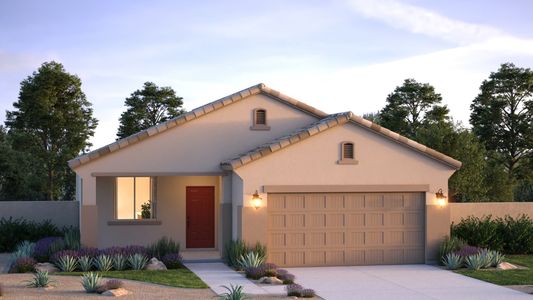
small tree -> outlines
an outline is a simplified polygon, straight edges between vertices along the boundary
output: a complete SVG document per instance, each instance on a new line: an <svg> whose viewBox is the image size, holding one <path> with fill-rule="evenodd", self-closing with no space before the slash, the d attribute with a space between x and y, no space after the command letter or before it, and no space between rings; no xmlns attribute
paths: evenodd
<svg viewBox="0 0 533 300"><path fill-rule="evenodd" d="M440 94L436 93L434 87L426 83L419 83L412 79L406 79L402 86L397 87L386 99L386 105L379 113L379 124L410 138L414 138L418 130L425 125L434 123L441 124L449 121L448 115L449 111L446 106L441 105L442 98Z"/></svg>
<svg viewBox="0 0 533 300"><path fill-rule="evenodd" d="M126 98L125 103L127 110L123 112L120 118L120 125L117 134L118 138L123 138L178 116L184 112L182 108L183 103L181 97L178 97L173 89L169 87L159 87L155 84L151 82L145 82L142 90L137 90L132 93L130 97Z"/></svg>
<svg viewBox="0 0 533 300"><path fill-rule="evenodd" d="M75 188L74 174L67 165L67 161L87 150L90 145L88 139L93 136L97 121L92 115L92 108L81 89L81 80L75 75L67 73L62 64L53 61L44 63L39 69L26 79L22 81L18 101L13 104L16 110L7 112L6 123L9 129L9 135L12 140L12 148L16 151L26 153L32 157L33 161L32 167L39 174L45 183L43 189L37 192L41 192L46 200L71 199Z"/></svg>

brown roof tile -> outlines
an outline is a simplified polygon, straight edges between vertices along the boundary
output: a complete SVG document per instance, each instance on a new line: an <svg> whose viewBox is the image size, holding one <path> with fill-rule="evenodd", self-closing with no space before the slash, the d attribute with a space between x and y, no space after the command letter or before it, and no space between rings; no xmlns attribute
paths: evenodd
<svg viewBox="0 0 533 300"><path fill-rule="evenodd" d="M226 161L220 165L225 169L233 169L272 153L333 127L350 121L361 126L393 140L410 148L416 150L456 168L460 168L461 163L454 159L434 150L408 139L380 126L353 114L351 112L329 115L317 109L270 88L261 83L246 89L212 102L168 121L147 129L128 137L121 139L110 144L70 160L68 163L71 168L76 168L93 160L124 148L174 127L183 125L185 123L212 112L250 96L262 93L267 95L274 99L321 119L315 123L288 136L282 137L270 143L266 149L258 148L249 152L257 151L262 156L244 154L232 160Z"/></svg>

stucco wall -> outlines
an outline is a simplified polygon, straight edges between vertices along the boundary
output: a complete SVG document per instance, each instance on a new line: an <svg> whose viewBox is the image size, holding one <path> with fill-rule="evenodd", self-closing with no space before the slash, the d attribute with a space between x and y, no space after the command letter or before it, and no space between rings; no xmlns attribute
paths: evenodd
<svg viewBox="0 0 533 300"><path fill-rule="evenodd" d="M525 214L533 219L533 203L529 202L483 202L481 203L450 203L450 223L459 223L463 217L464 218L471 216L481 217L491 215L494 217L504 217L508 215L515 217Z"/></svg>
<svg viewBox="0 0 533 300"><path fill-rule="evenodd" d="M429 186L429 190L426 194L427 213L426 226L427 260L432 260L438 243L449 229L447 209L434 209L436 205L435 192L441 188L446 192L448 178L454 173L453 169L422 154L413 151L399 144L352 124L347 124L331 129L235 170L236 174L242 178L244 194L243 205L242 235L245 240L267 242L266 227L266 208L250 209L252 195L256 189L261 192L265 185L420 185L424 184ZM340 144L344 141L354 141L357 165L340 165L336 163L340 154ZM262 197L267 204L267 193L262 193Z"/></svg>
<svg viewBox="0 0 533 300"><path fill-rule="evenodd" d="M213 112L135 144L74 169L76 173L86 178L93 172L220 172L220 162L233 157L254 147L278 137L284 135L313 122L316 118L263 95L256 95L249 98ZM259 131L249 130L252 123L252 110L259 107L268 110L268 125L272 128L267 131Z"/></svg>
<svg viewBox="0 0 533 300"><path fill-rule="evenodd" d="M14 219L21 218L28 220L40 222L49 219L54 224L60 228L64 226L79 226L79 202L75 201L0 201L0 218L4 217L5 218L13 217Z"/></svg>
<svg viewBox="0 0 533 300"><path fill-rule="evenodd" d="M157 220L161 221L161 225L109 225L108 221L114 220L114 177L97 177L97 206L98 214L97 247L101 248L113 246L138 244L145 245L155 241L164 236L171 238L181 244L182 249L186 249L186 186L215 186L215 244L221 249L221 240L218 229L226 227L219 224L218 214L221 209L220 200L220 178L216 176L189 176L185 177L173 176L162 176L157 178Z"/></svg>

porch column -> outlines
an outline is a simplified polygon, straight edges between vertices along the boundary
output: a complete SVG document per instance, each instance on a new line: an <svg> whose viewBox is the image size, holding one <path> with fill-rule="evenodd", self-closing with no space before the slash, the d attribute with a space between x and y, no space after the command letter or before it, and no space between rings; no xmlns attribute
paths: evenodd
<svg viewBox="0 0 533 300"><path fill-rule="evenodd" d="M84 246L93 247L97 247L97 234L98 224L96 200L96 177L89 175L84 176L80 176L80 180L81 194L80 213L80 224L81 244Z"/></svg>

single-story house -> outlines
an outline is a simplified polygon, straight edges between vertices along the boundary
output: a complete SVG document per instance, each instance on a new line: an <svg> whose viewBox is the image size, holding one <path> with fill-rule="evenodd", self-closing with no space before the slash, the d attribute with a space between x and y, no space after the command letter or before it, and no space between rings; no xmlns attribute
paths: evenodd
<svg viewBox="0 0 533 300"><path fill-rule="evenodd" d="M424 263L434 262L439 242L449 231L449 209L440 191L447 191L449 178L462 164L458 161L349 112L328 114L261 84L259 84L210 103L165 122L71 160L69 164L77 175L77 195L80 205L80 229L83 244L100 248L118 245L148 244L165 235L179 242L185 251L206 250L222 252L227 241L240 238L251 244L259 242L267 245L269 261L284 266L307 266Z"/></svg>

